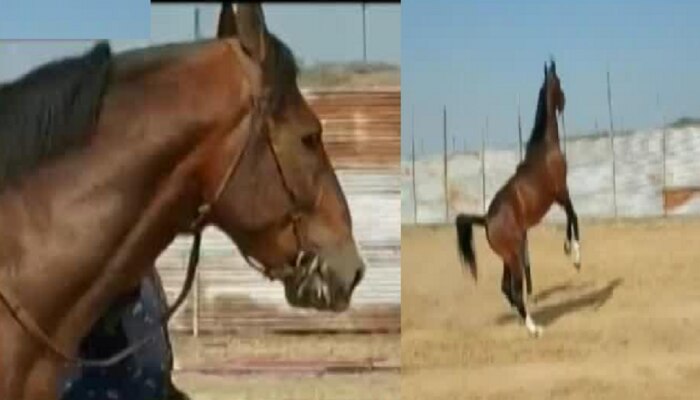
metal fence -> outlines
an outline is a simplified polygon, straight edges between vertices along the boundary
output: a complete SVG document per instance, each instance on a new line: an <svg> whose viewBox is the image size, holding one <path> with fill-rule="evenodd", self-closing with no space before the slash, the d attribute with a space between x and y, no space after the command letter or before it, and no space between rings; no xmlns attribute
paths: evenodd
<svg viewBox="0 0 700 400"><path fill-rule="evenodd" d="M700 214L700 127L686 127L635 131L622 134L563 139L562 145L566 150L568 165L568 183L573 203L579 216L601 218L632 217L651 217ZM442 223L449 222L460 212L483 213L496 192L514 172L520 158L520 149L517 145L501 150L483 149L473 152L454 152L402 161L402 224ZM545 221L563 221L566 215L555 205L545 217Z"/></svg>

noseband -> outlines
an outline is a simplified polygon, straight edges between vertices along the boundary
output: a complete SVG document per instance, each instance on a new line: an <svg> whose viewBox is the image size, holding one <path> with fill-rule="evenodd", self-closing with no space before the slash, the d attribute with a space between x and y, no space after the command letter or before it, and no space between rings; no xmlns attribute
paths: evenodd
<svg viewBox="0 0 700 400"><path fill-rule="evenodd" d="M211 200L205 202L198 207L196 216L189 228L189 232L193 234L194 238L189 258L184 284L174 303L168 308L157 327L138 341L106 359L86 359L73 356L59 348L21 304L19 300L3 280L0 280L0 302L4 304L21 327L53 353L64 361L82 367L109 367L120 362L134 353L155 337L159 333L159 329L167 329L168 322L184 301L191 289L199 260L203 228L213 209L229 184L249 146L252 137L257 133L264 134L271 151L284 189L290 200L292 207L285 218L292 224L297 246L297 261L292 269L286 268L281 271L264 265L260 266L252 262L249 256L241 251L242 256L250 266L263 274L270 280L283 279L297 272L293 268L298 267L305 248L301 227L303 218L310 209L301 203L287 180L278 154L274 147L272 138L264 120L269 113L270 97L270 89L263 89L261 94L253 94L250 128L244 131L246 135L241 151L236 154L226 170ZM311 210L315 210L321 202L323 191L320 186ZM235 53L240 56L242 51L235 43L227 42Z"/></svg>
<svg viewBox="0 0 700 400"><path fill-rule="evenodd" d="M283 167L277 151L275 150L270 132L265 123L265 117L269 114L270 92L266 89L261 97L253 99L253 104L249 130L244 142L242 151L233 159L222 178L212 199L204 203L199 207L197 216L190 226L190 230L195 233L195 242L197 246L193 246L193 250L199 251L198 241L201 236L201 231L210 214L229 184L249 146L252 137L257 133L264 135L274 160L276 168L284 189L290 201L292 207L284 218L291 223L296 242L297 250L296 255L303 254L306 248L302 228L303 217L309 212L309 207L305 207L298 199L292 187L285 176ZM281 270L264 265L259 265L251 260L251 257L240 250L241 254L250 267L258 271L271 280L283 279L295 273L293 269L285 268ZM317 209L323 198L323 190L320 186L310 211Z"/></svg>

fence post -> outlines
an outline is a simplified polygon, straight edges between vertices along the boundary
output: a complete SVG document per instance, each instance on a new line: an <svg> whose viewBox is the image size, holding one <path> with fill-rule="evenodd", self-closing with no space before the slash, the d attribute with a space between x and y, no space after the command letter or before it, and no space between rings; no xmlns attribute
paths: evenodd
<svg viewBox="0 0 700 400"><path fill-rule="evenodd" d="M443 153L444 173L444 190L445 212L445 223L449 223L449 208L448 185L448 181L447 158L447 128L446 124L447 120L446 111L446 106L444 106L443 111L443 139L444 149Z"/></svg>
<svg viewBox="0 0 700 400"><path fill-rule="evenodd" d="M195 338L199 336L199 322L200 300L200 275L199 271L195 271L195 278L193 294L193 315L192 319L193 335Z"/></svg>
<svg viewBox="0 0 700 400"><path fill-rule="evenodd" d="M662 164L662 191L661 193L662 199L663 216L667 218L667 210L665 202L665 198L667 186L666 168L667 170L666 161L667 157L666 153L667 149L666 136L666 127L665 116L661 108L660 103L660 98L658 92L657 95L656 100L662 123L661 130L661 142Z"/></svg>
<svg viewBox="0 0 700 400"><path fill-rule="evenodd" d="M488 130L488 117L486 117L486 125L484 129L482 129L481 152L482 188L482 203L483 213L485 214L487 210L486 199L486 188L485 155L485 145L486 137Z"/></svg>
<svg viewBox="0 0 700 400"><path fill-rule="evenodd" d="M618 215L617 202L616 179L615 147L614 146L614 129L613 122L612 103L611 90L609 65L606 72L607 80L607 96L609 113L610 133L611 152L612 158L612 175L613 197L614 216L617 217Z"/></svg>
<svg viewBox="0 0 700 400"><path fill-rule="evenodd" d="M666 193L667 187L667 145L665 121L665 117L663 118L662 133L662 172L663 176L662 181L662 200ZM663 208L664 217L667 217L667 209L664 203Z"/></svg>
<svg viewBox="0 0 700 400"><path fill-rule="evenodd" d="M415 170L416 166L415 161L415 140L414 117L414 110L412 106L411 117L411 140L412 138L411 147L412 171L412 184L413 200L414 208L413 212L414 220L414 224L418 224L417 217L418 201L417 197L416 186L416 175Z"/></svg>
<svg viewBox="0 0 700 400"><path fill-rule="evenodd" d="M522 161L523 159L523 153L522 132L521 119L520 98L518 93L517 98L517 118L518 128L519 150L519 160Z"/></svg>
<svg viewBox="0 0 700 400"><path fill-rule="evenodd" d="M194 289L192 295L193 305L192 328L194 337L199 337L199 322L200 300L200 276L199 271L195 271L195 276ZM196 40L200 40L201 36L200 13L199 7L195 7L194 14L194 35Z"/></svg>
<svg viewBox="0 0 700 400"><path fill-rule="evenodd" d="M366 26L366 4L364 0L362 3L362 20L363 42L363 62L367 64L367 42L366 37L367 39L366 31L367 33Z"/></svg>

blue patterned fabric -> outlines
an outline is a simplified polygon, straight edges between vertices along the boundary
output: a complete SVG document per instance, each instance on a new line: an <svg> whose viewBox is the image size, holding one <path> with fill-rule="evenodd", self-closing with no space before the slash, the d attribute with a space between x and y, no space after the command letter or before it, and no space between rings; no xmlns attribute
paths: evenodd
<svg viewBox="0 0 700 400"><path fill-rule="evenodd" d="M168 334L164 329L158 327L158 323L166 308L165 298L158 277L148 277L143 281L139 290L113 305L97 323L91 332L81 343L80 357L105 359L144 337L154 329L160 329L160 334L133 354L118 364L105 368L86 367L73 369L67 378L60 385L61 400L158 400L166 398L172 369L172 357Z"/></svg>

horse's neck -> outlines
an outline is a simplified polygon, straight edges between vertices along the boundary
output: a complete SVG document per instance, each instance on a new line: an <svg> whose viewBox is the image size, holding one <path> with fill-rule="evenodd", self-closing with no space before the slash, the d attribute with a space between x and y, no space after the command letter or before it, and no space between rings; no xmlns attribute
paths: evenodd
<svg viewBox="0 0 700 400"><path fill-rule="evenodd" d="M0 246L1 265L12 264L14 276L10 283L28 312L61 344L74 347L102 312L119 295L135 285L152 266L157 257L175 237L183 225L182 218L196 208L197 197L193 190L191 173L182 164L201 140L183 128L190 126L180 113L133 115L138 106L133 106L127 114L114 110L121 102L130 100L126 97L106 101L96 135L90 146L38 171L24 180L17 192L9 193L0 199L0 221L15 229ZM158 123L147 122L146 118L158 118ZM173 127L181 127L182 132L175 132ZM144 126L152 130L144 133Z"/></svg>
<svg viewBox="0 0 700 400"><path fill-rule="evenodd" d="M554 147L559 148L560 141L559 137L557 116L556 118L556 112L552 112L552 114L548 116L547 122L545 126L545 140L546 146L550 146Z"/></svg>
<svg viewBox="0 0 700 400"><path fill-rule="evenodd" d="M549 119L544 128L545 129L544 138L532 147L528 147L526 150L525 156L521 164L529 164L542 162L546 160L546 155L552 151L561 152L560 142L558 132L558 127L556 119L556 117L553 121Z"/></svg>
<svg viewBox="0 0 700 400"><path fill-rule="evenodd" d="M161 171L172 171L172 166L165 162L166 154L148 153L147 145L130 145L110 150L98 149L45 170L26 182L12 209L17 217L10 219L22 234L14 240L22 258L15 260L17 278L13 287L24 292L18 294L32 315L47 329L57 327L60 331L56 334L71 337L75 328L85 330L114 297L134 284L153 263L158 254L169 244L177 233L177 214L191 202L177 176L163 175ZM41 292L43 298L32 298L30 293Z"/></svg>

